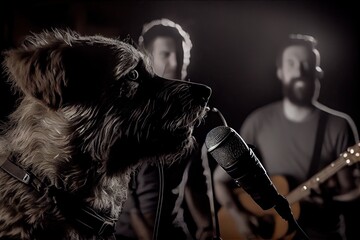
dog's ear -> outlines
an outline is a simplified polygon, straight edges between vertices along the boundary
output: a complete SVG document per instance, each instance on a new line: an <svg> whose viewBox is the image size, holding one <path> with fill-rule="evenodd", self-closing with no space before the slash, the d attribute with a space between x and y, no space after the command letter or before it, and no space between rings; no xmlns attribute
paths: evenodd
<svg viewBox="0 0 360 240"><path fill-rule="evenodd" d="M38 99L51 108L56 109L66 104L85 103L96 100L99 95L103 93L103 88L109 85L109 82L114 80L115 70L115 66L117 63L116 50L98 37L95 42L88 38L78 39L72 36L59 33L57 35L46 33L33 39L29 45L24 44L21 48L6 51L4 65L13 85L20 89L25 95L29 95ZM102 40L103 45L97 43Z"/></svg>
<svg viewBox="0 0 360 240"><path fill-rule="evenodd" d="M130 35L129 33L123 40L120 40L126 43L131 45L132 46L137 49L139 48L138 44L136 43Z"/></svg>
<svg viewBox="0 0 360 240"><path fill-rule="evenodd" d="M9 50L4 53L4 67L14 87L21 90L26 95L30 95L40 100L50 107L57 109L62 103L62 88L66 85L65 74L61 61L61 52L52 46L30 47L23 46L21 48Z"/></svg>
<svg viewBox="0 0 360 240"><path fill-rule="evenodd" d="M62 60L62 65L64 69L67 81L66 86L63 90L62 95L64 103L89 103L98 100L104 93L106 88L109 88L115 81L115 72L117 60L116 53L111 47L103 45L91 45L86 44L74 46L63 51Z"/></svg>

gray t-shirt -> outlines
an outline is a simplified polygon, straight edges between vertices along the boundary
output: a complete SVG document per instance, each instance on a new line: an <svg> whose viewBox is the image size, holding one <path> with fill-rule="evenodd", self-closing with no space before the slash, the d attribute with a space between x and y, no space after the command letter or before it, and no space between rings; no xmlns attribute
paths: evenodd
<svg viewBox="0 0 360 240"><path fill-rule="evenodd" d="M357 132L355 126L347 115L334 111L322 106L317 107L305 121L301 122L294 122L287 119L284 114L282 102L276 102L258 109L250 114L242 126L240 133L246 142L255 146L260 155L259 157L265 168L269 176L280 175L291 177L295 182L295 187L306 180L311 163L320 114L321 110L327 116L327 120L321 154L319 161L317 172L337 159L341 153L354 144L357 139ZM341 212L334 201L331 201L318 205L307 202L301 202L301 213L299 221L309 235L311 239L341 239L340 232L341 220L340 216ZM337 186L333 189L337 190L341 187Z"/></svg>
<svg viewBox="0 0 360 240"><path fill-rule="evenodd" d="M263 164L269 175L289 175L295 178L300 183L305 181L308 173L313 152L320 113L321 109L315 109L309 117L304 122L294 122L287 119L284 114L283 109L282 102L277 102L261 108L252 113L245 121L241 129L240 133L246 142L253 145L260 151ZM340 114L336 115L326 112L328 119L326 126L319 167L319 170L339 158L339 154L345 151L347 147L354 144L354 134L346 116Z"/></svg>

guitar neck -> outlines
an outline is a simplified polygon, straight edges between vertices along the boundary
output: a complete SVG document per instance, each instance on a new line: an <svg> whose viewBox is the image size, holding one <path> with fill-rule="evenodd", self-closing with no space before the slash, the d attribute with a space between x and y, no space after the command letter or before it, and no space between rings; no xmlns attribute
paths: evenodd
<svg viewBox="0 0 360 240"><path fill-rule="evenodd" d="M319 172L305 182L301 184L288 194L286 197L290 205L291 204L292 204L310 195L312 189L316 188L320 184L322 183L339 171L341 169L346 166L350 165L353 163L348 159L346 159L347 154L346 156L345 154L342 156Z"/></svg>

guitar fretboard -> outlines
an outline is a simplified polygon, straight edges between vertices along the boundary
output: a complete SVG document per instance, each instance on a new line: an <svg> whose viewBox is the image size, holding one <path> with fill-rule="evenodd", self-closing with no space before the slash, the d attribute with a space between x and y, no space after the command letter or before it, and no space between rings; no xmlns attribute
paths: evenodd
<svg viewBox="0 0 360 240"><path fill-rule="evenodd" d="M317 187L344 167L352 165L355 161L360 161L360 156L359 152L355 152L354 148L349 148L348 151L344 153L336 160L302 184L301 184L288 194L286 197L289 203L290 204L294 203L300 200L305 197L310 196L311 190ZM360 143L354 146L359 148Z"/></svg>

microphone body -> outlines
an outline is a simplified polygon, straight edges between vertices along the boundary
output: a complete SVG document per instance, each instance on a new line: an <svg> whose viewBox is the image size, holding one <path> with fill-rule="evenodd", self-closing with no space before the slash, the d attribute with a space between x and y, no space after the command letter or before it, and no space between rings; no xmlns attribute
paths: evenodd
<svg viewBox="0 0 360 240"><path fill-rule="evenodd" d="M209 152L218 163L235 181L238 186L243 188L262 209L266 210L276 206L279 200L280 195L270 179L261 163L252 150L245 142L237 132L231 128L226 126L220 126L213 129L207 134L205 144Z"/></svg>
<svg viewBox="0 0 360 240"><path fill-rule="evenodd" d="M235 130L227 126L218 126L213 129L207 134L205 142L208 151L218 163L235 181L238 186L242 187L263 210L266 210L274 207L280 216L289 223L289 229L297 229L301 235L298 237L308 240L309 238L305 232L303 231L294 218L288 202L285 197L279 194L276 188L270 179L261 163L252 150Z"/></svg>

